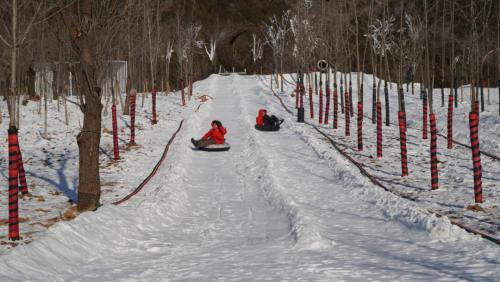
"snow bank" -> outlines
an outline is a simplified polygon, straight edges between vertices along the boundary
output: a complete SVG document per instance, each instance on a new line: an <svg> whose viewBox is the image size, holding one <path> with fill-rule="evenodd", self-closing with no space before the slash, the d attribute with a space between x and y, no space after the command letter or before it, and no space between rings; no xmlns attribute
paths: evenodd
<svg viewBox="0 0 500 282"><path fill-rule="evenodd" d="M430 237L442 241L469 240L479 240L481 237L470 233L452 224L447 217L439 218L418 206L413 202L386 191L375 185L367 178L365 182L359 181L360 178L364 178L355 166L338 152L311 126L294 122L287 122L286 128L295 132L310 146L316 151L319 157L327 160L334 173L339 174L344 187L351 189L350 194L378 207L384 214L388 220L396 220L411 228L417 228L422 229L429 233ZM291 116L279 103L267 86L261 85L262 91L258 92L261 98L268 101L267 106L270 112L279 112L283 116ZM282 97L283 101L290 100L289 95L283 93ZM349 172L344 171L346 167L350 168ZM291 109L289 102L285 104ZM294 103L296 101L288 101Z"/></svg>

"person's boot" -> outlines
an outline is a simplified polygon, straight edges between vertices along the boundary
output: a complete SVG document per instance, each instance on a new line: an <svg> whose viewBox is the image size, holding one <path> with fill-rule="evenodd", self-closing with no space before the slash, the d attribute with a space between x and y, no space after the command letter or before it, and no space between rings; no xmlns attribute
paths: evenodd
<svg viewBox="0 0 500 282"><path fill-rule="evenodd" d="M199 142L195 141L194 138L191 138L191 141L193 145L197 148L198 148L198 146Z"/></svg>
<svg viewBox="0 0 500 282"><path fill-rule="evenodd" d="M284 121L284 119L282 119L278 121L277 124L278 126L282 124Z"/></svg>

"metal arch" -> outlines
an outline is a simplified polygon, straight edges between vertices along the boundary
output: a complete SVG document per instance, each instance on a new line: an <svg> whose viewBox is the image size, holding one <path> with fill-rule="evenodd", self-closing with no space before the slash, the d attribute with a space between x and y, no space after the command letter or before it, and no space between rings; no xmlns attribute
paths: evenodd
<svg viewBox="0 0 500 282"><path fill-rule="evenodd" d="M218 59L220 63L225 69L229 70L233 70L233 66L235 72L241 72L245 71L250 74L259 72L261 66L263 62L263 58L258 59L252 64L248 66L242 65L239 61L234 58L233 53L233 47L232 45L239 36L244 33L249 32L257 35L265 43L265 37L261 30L257 27L249 23L243 23L241 24L237 24L227 28L223 31L222 31L217 40L216 54Z"/></svg>

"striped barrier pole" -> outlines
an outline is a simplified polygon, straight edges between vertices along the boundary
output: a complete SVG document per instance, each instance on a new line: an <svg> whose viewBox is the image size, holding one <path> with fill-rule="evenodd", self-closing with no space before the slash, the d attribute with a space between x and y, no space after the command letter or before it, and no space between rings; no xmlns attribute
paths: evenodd
<svg viewBox="0 0 500 282"><path fill-rule="evenodd" d="M398 114L399 123L400 135L401 158L402 171L402 175L403 177L408 176L408 172L407 153L407 148L406 131L405 116L403 111L399 111ZM400 89L404 92L403 88Z"/></svg>
<svg viewBox="0 0 500 282"><path fill-rule="evenodd" d="M448 112L448 116L447 133L448 149L452 149L453 147L453 141L452 143L453 137L453 104L454 98L453 93L450 93L449 97Z"/></svg>
<svg viewBox="0 0 500 282"><path fill-rule="evenodd" d="M320 80L319 85L319 118L319 124L322 124L323 122L323 95L322 80Z"/></svg>
<svg viewBox="0 0 500 282"><path fill-rule="evenodd" d="M22 155L19 144L18 139L17 141L18 161L18 167L19 187L20 191L21 189L22 194L26 194L28 193L28 189L26 179L26 175L23 162Z"/></svg>
<svg viewBox="0 0 500 282"><path fill-rule="evenodd" d="M300 96L300 108L303 108L303 99L305 91L305 87L304 86L303 81L301 78L300 85L300 92L299 90Z"/></svg>
<svg viewBox="0 0 500 282"><path fill-rule="evenodd" d="M310 111L311 119L314 119L314 115L313 98L313 92L311 87L309 87L309 97L310 107Z"/></svg>
<svg viewBox="0 0 500 282"><path fill-rule="evenodd" d="M376 94L376 85L377 84L373 83L372 103L372 123L375 124L376 122L376 105L377 101Z"/></svg>
<svg viewBox="0 0 500 282"><path fill-rule="evenodd" d="M325 125L329 123L329 118L330 100L331 92L328 84L327 83L326 90L326 105L325 112L324 123Z"/></svg>
<svg viewBox="0 0 500 282"><path fill-rule="evenodd" d="M9 156L9 220L9 240L16 241L20 239L19 234L19 226L18 203L18 195L19 191L18 182L18 152L17 148L18 135L18 131L16 127L10 127L8 130Z"/></svg>
<svg viewBox="0 0 500 282"><path fill-rule="evenodd" d="M112 117L113 135L114 154L114 160L119 160L119 156L118 137L117 117L116 115L116 106L114 105L112 105Z"/></svg>
<svg viewBox="0 0 500 282"><path fill-rule="evenodd" d="M345 101L346 105L345 110L345 136L350 136L350 113L349 100L350 102L349 94L347 91L345 94Z"/></svg>
<svg viewBox="0 0 500 282"><path fill-rule="evenodd" d="M423 98L423 137L421 138L426 139L428 138L428 121L427 119L428 113L427 96L425 92L424 91Z"/></svg>
<svg viewBox="0 0 500 282"><path fill-rule="evenodd" d="M436 123L435 116L436 115L432 114L428 117L430 118L431 136L431 186L432 190L434 190L438 189L438 177L437 156L437 136Z"/></svg>
<svg viewBox="0 0 500 282"><path fill-rule="evenodd" d="M182 105L184 106L186 105L185 100L184 86L184 82L185 81L181 80L181 91L182 101Z"/></svg>
<svg viewBox="0 0 500 282"><path fill-rule="evenodd" d="M498 87L499 101L500 101L500 78L497 82ZM500 114L500 103L499 104L499 116Z"/></svg>
<svg viewBox="0 0 500 282"><path fill-rule="evenodd" d="M359 101L357 106L358 114L357 120L358 122L358 151L363 151L362 131L362 123L363 119L362 108L362 103L360 102Z"/></svg>
<svg viewBox="0 0 500 282"><path fill-rule="evenodd" d="M156 89L155 87L152 91L152 104L153 120L153 124L157 124L157 120L156 105Z"/></svg>
<svg viewBox="0 0 500 282"><path fill-rule="evenodd" d="M472 155L473 164L474 180L474 185L475 203L482 203L482 173L481 158L479 149L478 126L478 114L474 112L470 112L469 115L470 132Z"/></svg>
<svg viewBox="0 0 500 282"><path fill-rule="evenodd" d="M404 115L405 132L406 132L406 128L407 122L406 115L405 102L404 93L404 89L402 88L400 89L401 95L400 94L401 98L401 109Z"/></svg>
<svg viewBox="0 0 500 282"><path fill-rule="evenodd" d="M334 90L333 97L334 95L333 108L333 115L334 113L333 120L333 129L337 129L338 127L338 98L337 85L335 82L334 86Z"/></svg>
<svg viewBox="0 0 500 282"><path fill-rule="evenodd" d="M458 106L458 84L456 76L454 79L454 92L455 108L459 107Z"/></svg>
<svg viewBox="0 0 500 282"><path fill-rule="evenodd" d="M390 126L390 115L389 104L389 100L388 83L386 79L385 81L384 90L385 96L385 100L386 118L386 126Z"/></svg>
<svg viewBox="0 0 500 282"><path fill-rule="evenodd" d="M131 130L130 139L130 143L135 143L135 122L136 104L136 99L137 95L135 92L131 95L130 99L131 115L131 127L130 125Z"/></svg>
<svg viewBox="0 0 500 282"><path fill-rule="evenodd" d="M382 121L381 106L381 102L377 102L376 106L377 114L377 120L376 118L377 125L376 130L377 128L377 156L378 158L382 158Z"/></svg>

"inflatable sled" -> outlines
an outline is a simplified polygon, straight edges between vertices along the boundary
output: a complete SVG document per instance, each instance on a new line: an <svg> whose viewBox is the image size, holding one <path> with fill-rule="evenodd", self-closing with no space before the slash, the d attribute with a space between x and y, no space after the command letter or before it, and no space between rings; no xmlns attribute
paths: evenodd
<svg viewBox="0 0 500 282"><path fill-rule="evenodd" d="M201 151L217 152L222 151L228 151L231 147L229 143L225 143L221 144L217 144L209 145L205 147L199 147L198 149Z"/></svg>
<svg viewBox="0 0 500 282"><path fill-rule="evenodd" d="M256 124L254 128L260 131L279 131L280 127L279 125L264 125Z"/></svg>

